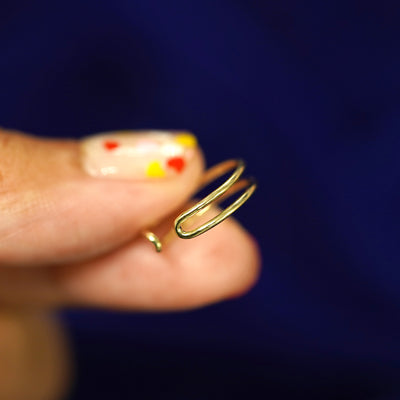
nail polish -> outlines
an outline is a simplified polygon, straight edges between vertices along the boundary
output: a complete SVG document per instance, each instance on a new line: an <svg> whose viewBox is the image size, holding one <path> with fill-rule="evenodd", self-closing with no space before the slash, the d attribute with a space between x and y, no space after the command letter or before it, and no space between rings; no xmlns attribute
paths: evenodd
<svg viewBox="0 0 400 400"><path fill-rule="evenodd" d="M115 131L117 132L103 133L82 140L82 166L89 175L97 177L116 178L124 178L140 180L167 178L171 178L183 173L188 164L194 156L197 143L195 136L188 132L174 131Z"/></svg>

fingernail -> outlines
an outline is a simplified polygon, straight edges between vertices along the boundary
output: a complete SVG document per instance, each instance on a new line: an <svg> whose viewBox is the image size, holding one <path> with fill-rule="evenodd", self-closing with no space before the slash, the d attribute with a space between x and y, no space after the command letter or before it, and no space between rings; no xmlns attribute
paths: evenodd
<svg viewBox="0 0 400 400"><path fill-rule="evenodd" d="M197 144L195 136L187 132L169 131L118 131L96 135L82 140L82 166L89 175L97 177L118 178L125 178L141 180L173 177L182 173L193 158Z"/></svg>

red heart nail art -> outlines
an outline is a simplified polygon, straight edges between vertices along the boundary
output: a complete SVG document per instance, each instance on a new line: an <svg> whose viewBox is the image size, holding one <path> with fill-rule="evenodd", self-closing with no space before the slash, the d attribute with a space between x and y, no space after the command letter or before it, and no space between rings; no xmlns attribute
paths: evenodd
<svg viewBox="0 0 400 400"><path fill-rule="evenodd" d="M119 147L119 143L116 141L105 141L103 144L106 149L108 150L112 150L118 147Z"/></svg>
<svg viewBox="0 0 400 400"><path fill-rule="evenodd" d="M178 173L182 171L185 166L185 162L183 158L181 157L174 157L167 160L167 165L171 168L175 169Z"/></svg>

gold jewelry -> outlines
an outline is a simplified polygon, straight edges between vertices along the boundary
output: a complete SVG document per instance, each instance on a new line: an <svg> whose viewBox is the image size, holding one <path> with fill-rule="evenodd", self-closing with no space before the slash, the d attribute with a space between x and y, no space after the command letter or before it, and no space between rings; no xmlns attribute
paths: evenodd
<svg viewBox="0 0 400 400"><path fill-rule="evenodd" d="M189 239L194 238L206 232L225 220L227 218L247 201L256 189L257 185L253 178L240 178L245 168L245 163L241 160L229 160L219 164L207 170L203 176L199 189L200 190L229 171L234 169L232 175L222 184L203 199L182 213L175 219L174 228L161 240L152 232L148 231L144 232L144 236L154 245L157 252L161 252L162 248L162 242L175 231L178 236L183 239ZM190 219L203 214L209 209L211 205L217 205L223 200L244 189L246 189L232 204L223 210L217 215L197 228L190 230L185 230L182 225L187 223Z"/></svg>

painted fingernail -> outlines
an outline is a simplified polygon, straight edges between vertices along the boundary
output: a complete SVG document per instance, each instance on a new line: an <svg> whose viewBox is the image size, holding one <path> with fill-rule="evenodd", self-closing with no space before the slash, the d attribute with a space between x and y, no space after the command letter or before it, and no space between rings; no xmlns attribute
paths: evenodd
<svg viewBox="0 0 400 400"><path fill-rule="evenodd" d="M188 132L168 131L117 131L98 135L87 138L82 141L82 166L88 174L98 177L121 178L126 178L142 180L173 177L182 173L195 154L197 143L195 136Z"/></svg>

